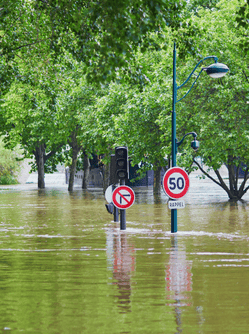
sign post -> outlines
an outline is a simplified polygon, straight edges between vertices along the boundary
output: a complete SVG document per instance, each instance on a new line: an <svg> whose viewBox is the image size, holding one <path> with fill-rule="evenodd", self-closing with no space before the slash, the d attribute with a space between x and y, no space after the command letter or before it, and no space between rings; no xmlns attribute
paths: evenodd
<svg viewBox="0 0 249 334"><path fill-rule="evenodd" d="M124 209L120 209L120 230L126 230L126 210ZM121 179L120 181L120 185L125 185L125 180ZM120 198L121 203L123 198L121 197L120 197Z"/></svg>
<svg viewBox="0 0 249 334"><path fill-rule="evenodd" d="M113 214L114 218L114 222L118 222L119 220L119 215L118 208L113 205L112 200L112 194L115 188L115 184L114 186L113 184L108 187L107 188L105 192L105 197L106 201L110 204L106 204L107 211L112 214Z"/></svg>
<svg viewBox="0 0 249 334"><path fill-rule="evenodd" d="M112 194L112 201L115 207L116 207L121 210L120 211L120 229L125 231L126 227L126 214L125 210L133 205L133 204L135 200L135 194L133 190L129 187L124 185L121 185L114 190Z"/></svg>
<svg viewBox="0 0 249 334"><path fill-rule="evenodd" d="M182 201L176 201L183 197L187 192L189 188L189 184L190 184L188 175L182 168L178 167L173 167L169 169L168 169L165 174L163 180L163 188L165 192L170 198L174 200L169 202L169 208L174 211L176 217L177 212L177 208L183 208L184 206L184 202ZM173 233L177 232L177 228L176 224L174 220L172 220L171 223L171 233Z"/></svg>

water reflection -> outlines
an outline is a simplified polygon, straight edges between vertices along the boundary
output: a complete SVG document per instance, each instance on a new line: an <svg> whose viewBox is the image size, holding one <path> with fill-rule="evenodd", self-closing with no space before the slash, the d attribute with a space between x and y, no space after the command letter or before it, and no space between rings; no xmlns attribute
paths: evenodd
<svg viewBox="0 0 249 334"><path fill-rule="evenodd" d="M118 302L118 306L120 309L120 313L126 313L131 311L130 301L131 293L131 273L135 271L135 250L134 246L129 244L127 238L127 234L120 231L118 227L114 229L107 229L107 253L108 269L112 271L114 280L113 284L118 286L118 294L116 295Z"/></svg>
<svg viewBox="0 0 249 334"><path fill-rule="evenodd" d="M168 303L165 305L174 306L175 316L177 327L178 333L182 332L182 313L181 306L191 306L190 298L190 294L185 293L192 291L192 284L191 261L188 261L184 244L182 242L180 248L178 245L178 239L176 234L171 237L171 245L170 252L169 261L166 267L166 299L170 301L174 300L174 303Z"/></svg>
<svg viewBox="0 0 249 334"><path fill-rule="evenodd" d="M191 306L190 301L184 302L182 301L189 299L189 295L185 293L192 291L192 282L191 265L192 267L191 261L188 261L187 258L185 247L183 243L181 243L181 247L179 250L177 235L173 235L171 239L171 244L169 262L166 268L166 291L168 292L166 295L168 300L175 300L175 304L178 306Z"/></svg>
<svg viewBox="0 0 249 334"><path fill-rule="evenodd" d="M200 203L201 199L189 200L184 210L179 210L179 229L176 235L170 234L170 211L165 204L152 204L150 193L140 192L140 204L134 204L127 213L127 230L121 232L105 209L103 196L99 191L90 193L78 191L69 194L55 189L41 192L33 191L0 193L0 239L1 271L0 289L2 302L0 306L1 318L1 330L10 330L14 332L46 333L47 334L72 332L81 333L181 333L248 333L248 304L249 256L248 252L249 232L249 206L241 202L235 203Z"/></svg>

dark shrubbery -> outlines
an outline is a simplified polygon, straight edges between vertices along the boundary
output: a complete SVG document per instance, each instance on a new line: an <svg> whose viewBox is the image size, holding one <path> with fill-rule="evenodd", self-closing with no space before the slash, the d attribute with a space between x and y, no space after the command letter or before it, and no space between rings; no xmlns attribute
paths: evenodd
<svg viewBox="0 0 249 334"><path fill-rule="evenodd" d="M7 185L16 184L18 183L17 178L21 168L20 163L17 159L19 155L18 152L14 152L8 149L4 148L4 145L2 139L0 139L0 185Z"/></svg>

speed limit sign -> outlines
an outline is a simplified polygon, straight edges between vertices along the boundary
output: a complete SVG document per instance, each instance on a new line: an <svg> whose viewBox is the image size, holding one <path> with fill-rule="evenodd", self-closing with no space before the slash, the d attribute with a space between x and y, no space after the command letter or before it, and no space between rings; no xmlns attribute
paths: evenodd
<svg viewBox="0 0 249 334"><path fill-rule="evenodd" d="M164 176L163 181L163 186L164 190L169 197L173 199L178 199L184 196L187 192L189 188L189 179L188 175L182 168L178 167L175 167L168 169Z"/></svg>

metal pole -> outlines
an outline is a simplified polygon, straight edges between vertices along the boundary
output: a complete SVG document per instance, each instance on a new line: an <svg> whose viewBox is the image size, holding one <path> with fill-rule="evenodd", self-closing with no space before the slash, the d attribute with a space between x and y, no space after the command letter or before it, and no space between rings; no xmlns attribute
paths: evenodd
<svg viewBox="0 0 249 334"><path fill-rule="evenodd" d="M177 142L176 137L176 117L175 106L177 99L177 94L176 73L176 45L174 42L173 59L173 95L172 116L172 167L176 167L176 163L177 145L176 142ZM171 233L173 233L177 232L177 209L172 209L171 212Z"/></svg>
<svg viewBox="0 0 249 334"><path fill-rule="evenodd" d="M114 217L114 222L119 222L119 211L117 207L115 205L114 208L114 213L113 211Z"/></svg>
<svg viewBox="0 0 249 334"><path fill-rule="evenodd" d="M115 206L114 205L113 212L114 218L114 222L119 222L119 211L117 207ZM112 185L112 190L114 191L116 187L115 185Z"/></svg>
<svg viewBox="0 0 249 334"><path fill-rule="evenodd" d="M126 210L124 209L120 209L120 230L126 230ZM121 180L120 183L120 185L125 185L125 180Z"/></svg>

